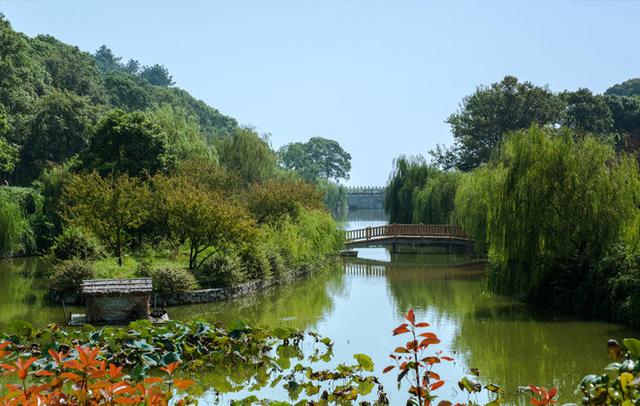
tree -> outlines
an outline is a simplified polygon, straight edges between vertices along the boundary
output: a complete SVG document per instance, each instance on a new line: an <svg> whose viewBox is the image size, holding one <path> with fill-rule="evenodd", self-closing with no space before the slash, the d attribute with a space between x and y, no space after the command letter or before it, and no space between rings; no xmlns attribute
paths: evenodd
<svg viewBox="0 0 640 406"><path fill-rule="evenodd" d="M247 198L250 210L259 223L276 222L284 216L288 216L292 220L296 219L301 208L314 209L321 209L324 207L323 202L323 193L313 185L300 181L287 181L280 180L276 181L269 181L262 183L252 185Z"/></svg>
<svg viewBox="0 0 640 406"><path fill-rule="evenodd" d="M348 179L351 166L351 156L336 141L319 137L314 137L305 143L295 143L287 144L279 150L280 161L285 168L295 170L300 173L305 180L312 182L316 182L320 179L324 179L329 180Z"/></svg>
<svg viewBox="0 0 640 406"><path fill-rule="evenodd" d="M446 166L447 162L464 171L470 170L488 161L496 148L507 133L529 127L533 124L544 125L559 123L564 107L562 101L558 98L546 87L535 86L529 82L520 82L514 76L506 76L502 81L486 87L479 87L474 94L463 99L460 109L448 118L455 141L453 149L446 151L431 151L437 163Z"/></svg>
<svg viewBox="0 0 640 406"><path fill-rule="evenodd" d="M123 68L124 71L132 75L138 75L140 71L141 67L139 61L133 59L129 59Z"/></svg>
<svg viewBox="0 0 640 406"><path fill-rule="evenodd" d="M78 96L71 92L55 90L38 100L35 116L27 124L27 140L21 152L21 166L27 171L21 176L29 181L35 179L43 168L48 165L62 163L72 156L79 153L86 147L91 131L96 119L96 113L86 98Z"/></svg>
<svg viewBox="0 0 640 406"><path fill-rule="evenodd" d="M112 71L105 74L104 82L109 95L109 101L115 107L123 109L128 111L145 110L152 104L152 97L139 79L127 73L116 71Z"/></svg>
<svg viewBox="0 0 640 406"><path fill-rule="evenodd" d="M632 152L637 152L640 148L640 97L612 96L605 96L605 100L612 114L614 130L623 135L623 140L622 147L625 151Z"/></svg>
<svg viewBox="0 0 640 406"><path fill-rule="evenodd" d="M172 236L180 242L189 241L189 269L197 269L212 255L218 250L222 251L256 242L259 234L253 220L246 209L233 203L218 192L204 189L184 176L168 178L161 176L155 176L154 182L157 192L165 200L164 207L166 208L168 223Z"/></svg>
<svg viewBox="0 0 640 406"><path fill-rule="evenodd" d="M117 70L121 68L121 57L116 57L112 51L105 45L103 45L95 52L94 57L98 66L103 72L107 72L113 70Z"/></svg>
<svg viewBox="0 0 640 406"><path fill-rule="evenodd" d="M45 81L46 73L42 66L34 59L28 38L24 35L13 31L9 23L0 12L0 110L7 114L10 126L10 132L5 134L8 141L20 145L24 140L20 138L20 134L14 132L32 111L34 103L38 96L44 92L46 86Z"/></svg>
<svg viewBox="0 0 640 406"><path fill-rule="evenodd" d="M32 42L32 46L49 74L51 86L56 89L69 91L81 96L87 96L93 103L100 104L105 103L106 96L101 73L98 68L95 60L90 54L81 51L78 47L67 45L48 35L39 35Z"/></svg>
<svg viewBox="0 0 640 406"><path fill-rule="evenodd" d="M245 184L251 184L256 182L263 181L270 177L274 173L276 166L276 155L267 142L256 134L253 130L246 128L239 128L230 136L225 137L218 141L217 146L220 164L229 170L237 173Z"/></svg>
<svg viewBox="0 0 640 406"><path fill-rule="evenodd" d="M195 159L202 159L217 160L217 154L214 145L207 145L204 135L201 132L200 127L194 117L188 116L184 110L167 104L153 110L149 116L151 121L157 125L166 134L169 154L175 157L180 161Z"/></svg>
<svg viewBox="0 0 640 406"><path fill-rule="evenodd" d="M394 161L394 169L390 176L385 192L385 199L384 203L385 211L388 214L390 223L411 223L413 218L414 208L414 193L419 189L426 185L430 178L438 175L440 171L436 167L427 164L422 156L411 157L401 156Z"/></svg>
<svg viewBox="0 0 640 406"><path fill-rule="evenodd" d="M590 90L583 88L573 92L564 92L559 95L566 104L566 117L562 124L573 130L578 134L583 135L587 133L598 135L610 135L613 130L614 122L611 112L603 96L599 95L593 95Z"/></svg>
<svg viewBox="0 0 640 406"><path fill-rule="evenodd" d="M67 222L81 226L91 231L98 237L112 248L120 266L122 265L123 248L129 236L128 232L133 231L140 227L147 221L150 211L149 203L151 196L148 186L139 179L130 177L126 174L120 175L110 175L104 178L95 172L85 175L77 175L64 187L63 198L63 217Z"/></svg>
<svg viewBox="0 0 640 406"><path fill-rule="evenodd" d="M113 173L118 174L127 173L132 176L139 176L146 172L150 174L168 169L173 163L173 158L168 153L166 136L159 127L151 122L145 114L140 112L126 113L121 110L112 110L101 118L96 126L95 132L89 143L84 159L85 166L98 171L103 174Z"/></svg>
<svg viewBox="0 0 640 406"><path fill-rule="evenodd" d="M172 77L169 73L168 69L162 65L156 64L155 65L143 67L139 75L143 79L153 85L165 87L169 87L175 84L172 79Z"/></svg>
<svg viewBox="0 0 640 406"><path fill-rule="evenodd" d="M615 85L607 89L604 94L606 95L629 96L636 96L640 95L640 78L634 78Z"/></svg>
<svg viewBox="0 0 640 406"><path fill-rule="evenodd" d="M493 290L549 306L558 301L567 300L563 305L573 305L572 295L587 279L589 267L601 260L614 246L624 240L627 229L638 218L638 210L635 204L639 182L637 162L627 155L617 156L613 148L592 136L577 137L571 131L534 128L511 134L505 141L494 161L477 172L482 178L477 183L487 188L484 198L468 186L468 178L458 192L456 203L483 199L487 204L474 204L463 206L473 212L457 212L458 217L485 218L488 249L492 270L489 274L489 283ZM488 212L483 216L472 211L483 208ZM476 177L476 171L470 175Z"/></svg>
<svg viewBox="0 0 640 406"><path fill-rule="evenodd" d="M0 133L0 180L6 181L9 175L13 172L18 161L18 148L14 145L7 141L5 137Z"/></svg>

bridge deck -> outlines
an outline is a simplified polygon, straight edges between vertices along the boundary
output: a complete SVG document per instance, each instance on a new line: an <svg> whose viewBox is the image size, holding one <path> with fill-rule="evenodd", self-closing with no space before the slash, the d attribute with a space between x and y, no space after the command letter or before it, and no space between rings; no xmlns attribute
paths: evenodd
<svg viewBox="0 0 640 406"><path fill-rule="evenodd" d="M473 240L466 235L461 227L456 225L436 225L414 224L389 224L384 226L368 227L363 229L349 230L345 232L346 244L349 247L362 247L376 245L407 244L419 244L423 243L430 244L450 244L473 245Z"/></svg>

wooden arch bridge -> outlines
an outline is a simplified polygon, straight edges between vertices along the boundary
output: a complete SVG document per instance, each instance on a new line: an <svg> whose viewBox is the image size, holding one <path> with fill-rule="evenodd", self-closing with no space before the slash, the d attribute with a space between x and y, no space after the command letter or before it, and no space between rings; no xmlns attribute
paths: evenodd
<svg viewBox="0 0 640 406"><path fill-rule="evenodd" d="M385 225L345 231L345 244L347 248L380 247L387 246L391 246L395 249L396 245L427 246L436 246L445 247L449 249L456 247L467 249L473 249L473 240L464 233L462 227L455 225L402 224L388 224Z"/></svg>

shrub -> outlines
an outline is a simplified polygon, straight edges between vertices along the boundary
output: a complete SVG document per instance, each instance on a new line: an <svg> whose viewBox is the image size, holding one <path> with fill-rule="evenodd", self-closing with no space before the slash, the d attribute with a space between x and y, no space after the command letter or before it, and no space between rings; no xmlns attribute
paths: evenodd
<svg viewBox="0 0 640 406"><path fill-rule="evenodd" d="M28 223L25 218L22 209L16 204L8 200L0 199L0 257L13 255L24 249L23 238L28 229Z"/></svg>
<svg viewBox="0 0 640 406"><path fill-rule="evenodd" d="M72 259L58 263L54 268L49 280L49 286L54 289L65 292L79 292L82 280L93 279L95 276L94 272L90 264L84 261L77 259Z"/></svg>
<svg viewBox="0 0 640 406"><path fill-rule="evenodd" d="M94 236L78 227L71 226L64 229L62 233L56 237L50 251L51 255L58 260L67 260L71 259L90 260L100 258L104 256L104 248Z"/></svg>
<svg viewBox="0 0 640 406"><path fill-rule="evenodd" d="M271 270L271 272L274 276L281 277L287 272L287 268L283 256L279 252L272 250L267 252L267 256Z"/></svg>
<svg viewBox="0 0 640 406"><path fill-rule="evenodd" d="M242 261L248 278L251 279L269 279L272 275L270 263L265 246L256 242L240 252L240 257Z"/></svg>
<svg viewBox="0 0 640 406"><path fill-rule="evenodd" d="M195 274L197 279L201 286L209 288L231 286L246 281L247 277L243 264L239 256L233 252L229 253L216 252L202 264Z"/></svg>
<svg viewBox="0 0 640 406"><path fill-rule="evenodd" d="M153 291L162 294L169 294L183 292L198 289L198 284L194 275L187 270L182 268L169 268L149 269L148 265L141 264L137 271L137 276L144 277L152 277Z"/></svg>
<svg viewBox="0 0 640 406"><path fill-rule="evenodd" d="M251 211L259 223L275 222L284 216L296 219L301 209L302 208L314 208L319 209L323 207L323 192L318 189L313 185L300 181L274 180L252 186L248 197L249 207Z"/></svg>

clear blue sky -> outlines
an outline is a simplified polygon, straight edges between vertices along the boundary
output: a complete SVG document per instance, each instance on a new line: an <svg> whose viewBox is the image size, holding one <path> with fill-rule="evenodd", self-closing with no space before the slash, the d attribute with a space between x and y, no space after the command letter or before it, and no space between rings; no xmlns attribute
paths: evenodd
<svg viewBox="0 0 640 406"><path fill-rule="evenodd" d="M350 185L382 185L387 181L393 158L401 154L424 154L438 143L450 144L453 140L444 119L457 109L461 98L473 92L477 85L493 83L508 74L559 90L587 87L600 93L612 84L640 75L639 28L640 2L634 1L426 1L325 0L321 1L170 1L114 0L106 1L0 0L0 8L16 29L30 35L46 33L91 52L104 43L124 59L135 58L146 64L161 63L168 67L178 85L242 123L272 134L273 146L320 136L338 140L353 156Z"/></svg>

